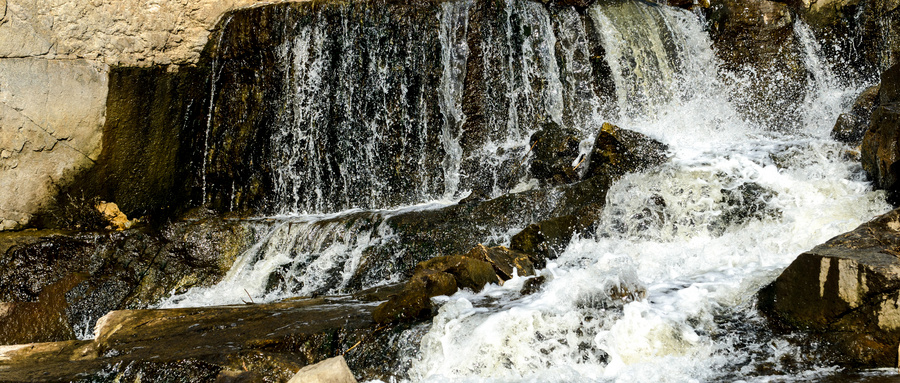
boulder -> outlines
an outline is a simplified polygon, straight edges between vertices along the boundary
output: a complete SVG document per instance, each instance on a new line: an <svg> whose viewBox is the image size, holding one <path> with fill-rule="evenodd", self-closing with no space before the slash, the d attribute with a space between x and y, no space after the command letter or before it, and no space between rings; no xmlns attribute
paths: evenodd
<svg viewBox="0 0 900 383"><path fill-rule="evenodd" d="M593 147L586 161L586 171L582 178L586 179L601 175L618 176L630 172L640 171L652 166L658 165L664 162L667 158L666 154L667 146L642 134L620 128L609 123L604 123L596 136Z"/></svg>
<svg viewBox="0 0 900 383"><path fill-rule="evenodd" d="M414 273L419 274L431 270L447 273L453 276L458 287L468 289L475 292L482 290L486 284L500 282L492 264L484 260L467 255L459 255L436 257L427 261L423 262L416 266Z"/></svg>
<svg viewBox="0 0 900 383"><path fill-rule="evenodd" d="M453 295L457 290L457 282L454 276L448 273L428 269L418 271L399 294L392 296L388 301L381 304L372 312L375 322L383 324L398 322L428 319L433 317L431 297L443 295Z"/></svg>
<svg viewBox="0 0 900 383"><path fill-rule="evenodd" d="M853 231L838 236L802 254L771 284L762 289L758 295L760 310L775 324L789 331L805 331L842 357L841 363L853 366L896 367L900 339L900 245L900 210L894 210L862 225Z"/></svg>
<svg viewBox="0 0 900 383"><path fill-rule="evenodd" d="M876 85L865 89L857 98L850 111L841 114L832 130L831 135L834 139L854 146L860 145L865 133L868 128L874 108L878 105L880 86Z"/></svg>
<svg viewBox="0 0 900 383"><path fill-rule="evenodd" d="M290 383L356 383L357 381L350 370L343 356L337 356L303 368L287 382Z"/></svg>

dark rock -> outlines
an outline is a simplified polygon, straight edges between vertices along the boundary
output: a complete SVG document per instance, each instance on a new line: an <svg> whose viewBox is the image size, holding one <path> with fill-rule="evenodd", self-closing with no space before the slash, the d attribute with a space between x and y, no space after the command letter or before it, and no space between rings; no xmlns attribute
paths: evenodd
<svg viewBox="0 0 900 383"><path fill-rule="evenodd" d="M667 146L642 134L627 130L621 129L614 125L608 123L604 123L595 140L593 148L586 161L586 171L583 178L587 179L603 174L613 176L623 175L628 172L640 171L652 166L658 165L664 162L667 158L666 154Z"/></svg>
<svg viewBox="0 0 900 383"><path fill-rule="evenodd" d="M716 54L723 60L723 69L747 80L746 97L738 98L749 100L738 105L740 111L752 119L780 129L788 129L799 122L797 109L806 89L807 75L802 59L801 46L795 37L791 14L787 5L767 0L712 0L707 15L710 25L710 34Z"/></svg>
<svg viewBox="0 0 900 383"><path fill-rule="evenodd" d="M554 259L565 249L574 234L580 227L578 220L575 216L567 215L566 216L556 217L529 225L511 238L510 248L519 251L529 254L534 254L537 259L536 266L539 268L543 267L546 259Z"/></svg>
<svg viewBox="0 0 900 383"><path fill-rule="evenodd" d="M872 113L877 104L879 95L879 86L876 85L868 88L861 93L857 98L852 108L849 112L841 114L832 130L831 135L836 140L853 145L860 145L870 122Z"/></svg>
<svg viewBox="0 0 900 383"><path fill-rule="evenodd" d="M285 380L300 368L346 352L357 343L372 347L381 340L374 332L370 305L344 301L340 303L319 299L287 303L182 309L115 311L103 318L98 326L98 338L92 341L74 341L13 346L4 349L0 364L3 381L92 381L100 377L118 376L122 379L134 380L139 376L156 381L186 381L211 382L217 379L241 378L227 371L249 370L266 381Z"/></svg>
<svg viewBox="0 0 900 383"><path fill-rule="evenodd" d="M492 265L497 276L503 281L511 279L515 273L520 276L529 276L534 275L535 271L532 259L529 255L501 246L491 247L489 248L481 244L477 245L465 255L467 257L487 261Z"/></svg>
<svg viewBox="0 0 900 383"><path fill-rule="evenodd" d="M759 308L777 325L791 331L800 330L820 339L838 355L842 355L841 363L852 366L895 367L897 360L897 345L900 341L900 249L900 210L895 210L866 223L851 232L836 237L802 254L771 284L759 292Z"/></svg>
<svg viewBox="0 0 900 383"><path fill-rule="evenodd" d="M580 141L577 130L570 128L564 128L555 123L545 123L540 130L531 137L530 142L534 156L531 163L531 174L536 178L546 184L557 185L571 183L578 180L578 174L573 163L578 158Z"/></svg>
<svg viewBox="0 0 900 383"><path fill-rule="evenodd" d="M721 190L723 197L723 208L721 216L710 225L710 229L716 234L721 235L727 227L735 225L741 225L753 219L763 219L769 217L780 217L781 211L770 206L770 201L777 196L777 193L754 182L746 182L732 189L725 189Z"/></svg>
<svg viewBox="0 0 900 383"><path fill-rule="evenodd" d="M864 169L874 181L875 186L888 191L889 199L895 203L900 195L900 144L900 103L878 106L873 113L869 128L864 137L861 148L861 162Z"/></svg>
<svg viewBox="0 0 900 383"><path fill-rule="evenodd" d="M4 324L14 329L18 323L36 318L64 318L66 331L53 331L53 337L20 338L6 340L6 344L40 340L44 341L74 339L72 331L89 332L98 318L113 310L147 307L172 294L194 286L210 285L221 280L239 254L256 242L268 226L266 222L203 220L205 221L173 223L161 233L146 227L115 232L69 233L46 231L30 231L0 234L0 301L4 301L18 319ZM55 327L48 324L43 331L41 326L33 326L37 334Z"/></svg>
<svg viewBox="0 0 900 383"><path fill-rule="evenodd" d="M86 275L78 273L73 273L42 289L36 302L14 302L0 303L0 344L15 344L58 341L74 339L74 331L68 320L67 314L68 304L66 300L66 293L85 279Z"/></svg>
<svg viewBox="0 0 900 383"><path fill-rule="evenodd" d="M900 63L894 65L881 74L881 84L878 96L879 97L878 102L879 105L885 105L900 102Z"/></svg>

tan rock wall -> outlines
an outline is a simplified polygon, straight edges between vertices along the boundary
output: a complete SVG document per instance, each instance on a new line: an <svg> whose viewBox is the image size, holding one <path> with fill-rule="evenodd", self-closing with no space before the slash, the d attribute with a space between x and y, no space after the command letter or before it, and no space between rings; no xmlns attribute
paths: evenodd
<svg viewBox="0 0 900 383"><path fill-rule="evenodd" d="M92 166L100 154L107 99L109 66L183 65L196 62L212 30L225 12L238 7L262 3L258 0L0 0L0 230L18 229L26 224L39 209L48 205L61 185L65 185L77 173Z"/></svg>
<svg viewBox="0 0 900 383"><path fill-rule="evenodd" d="M188 64L196 61L212 30L222 14L234 8L263 2L259 0L0 0L0 37L0 58L13 57L41 57L53 59L66 59L81 58L98 61L110 65L147 66L157 64Z"/></svg>

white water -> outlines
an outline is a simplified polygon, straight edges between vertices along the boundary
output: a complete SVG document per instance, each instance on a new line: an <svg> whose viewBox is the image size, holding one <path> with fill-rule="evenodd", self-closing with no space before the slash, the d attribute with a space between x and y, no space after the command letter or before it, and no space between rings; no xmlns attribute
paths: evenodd
<svg viewBox="0 0 900 383"><path fill-rule="evenodd" d="M573 240L562 256L539 273L548 279L541 291L524 297L518 292L525 280L521 277L478 293L462 292L446 299L416 355L407 355L413 368L397 373L411 381L668 382L770 380L772 371L788 371L782 360L804 352L768 332L753 308L755 291L771 281L800 253L889 209L882 196L861 180L857 162L843 159L846 148L827 137L837 116L866 84L843 86L819 57L819 48L804 24L796 25L811 83L802 102L802 128L758 125L743 117L732 102L747 85L724 82L701 20L689 12L631 2L588 9L597 30L589 30L573 12L561 11L554 21L540 4L509 0L505 35L486 37L485 47L467 47L462 41L466 33L471 2L442 3L441 22L442 64L440 106L445 120L439 129L443 151L441 183L432 178L419 196L452 198L473 184L466 161L486 166L492 195L505 191L499 170L522 158L535 125L522 117L544 114L551 120L583 129L588 137L605 120L668 143L673 159L661 168L624 177L613 186L595 236ZM378 222L401 211L350 211L334 215L279 217L268 237L243 254L221 284L171 298L164 307L259 302L323 291L340 291L358 267L361 251L390 236ZM486 116L494 130L469 153L460 144L465 116L461 108L465 62L474 48L506 65L496 73L508 91L504 114ZM604 105L584 82L589 76L586 34L596 34L603 43L616 85L615 106ZM303 75L319 81L317 58L301 54L319 51L320 29L309 28L286 49ZM813 379L834 369L813 364L791 372L791 379ZM515 15L531 26L522 47L510 48L517 25L509 19ZM317 93L311 87L293 99L296 109L320 118L302 103ZM285 155L295 161L303 153L288 147ZM301 187L301 178L282 185ZM283 191L293 197L303 194L294 189ZM349 225L338 217L355 217Z"/></svg>
<svg viewBox="0 0 900 383"><path fill-rule="evenodd" d="M574 239L561 257L539 273L549 280L539 293L521 297L522 278L475 293L461 292L447 299L412 360L409 380L432 382L496 382L519 381L552 382L667 382L804 380L830 374L835 368L812 364L794 372L782 362L785 358L799 360L803 351L768 333L753 307L755 291L774 279L798 254L889 209L882 195L861 180L857 162L843 159L846 148L827 137L835 119L865 84L843 88L817 57L818 48L803 24L794 29L804 49L812 80L804 104L803 128L785 134L784 127L755 125L742 118L725 97L736 90L718 80L718 65L699 20L690 13L629 3L621 6L593 7L589 10L605 43L618 88L620 115L613 120L623 128L640 131L669 144L674 158L660 169L626 176L611 189L595 238ZM737 220L725 198L742 190L762 190L747 196L751 217ZM656 36L671 32L678 47L673 52ZM756 370L770 364L771 370Z"/></svg>

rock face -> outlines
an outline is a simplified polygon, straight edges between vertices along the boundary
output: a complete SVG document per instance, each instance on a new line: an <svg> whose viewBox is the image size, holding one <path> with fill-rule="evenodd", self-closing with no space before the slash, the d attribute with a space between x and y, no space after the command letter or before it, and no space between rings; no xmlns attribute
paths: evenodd
<svg viewBox="0 0 900 383"><path fill-rule="evenodd" d="M212 29L224 13L234 8L260 2L260 0L203 0L199 1L181 0L150 2L134 0L85 2L65 0L36 1L20 0L4 0L0 7L1 14L0 35L7 36L0 43L0 58L39 57L50 59L87 59L110 65L139 66L178 64L189 64L197 61Z"/></svg>
<svg viewBox="0 0 900 383"><path fill-rule="evenodd" d="M108 89L128 91L136 87L121 88L109 83L110 67L135 66L185 65L197 63L211 31L224 13L236 7L257 3L257 0L195 1L184 0L147 2L134 0L89 2L62 0L43 1L3 0L0 8L0 83L0 186L0 230L18 229L29 223L35 215L54 203L53 198L59 193L63 193L76 176L104 160L100 155L102 149L124 151L122 147L108 147L116 141L106 136L110 129L104 129L109 105L113 117L118 120L124 108L116 104L117 97L107 106ZM127 214L144 214L148 209L146 205L166 205L157 201L137 203L108 199L118 202ZM150 177L141 182L168 186L172 181L159 183L159 177ZM157 166L159 156L148 158L133 152L131 158L143 158ZM185 137L168 130L165 136L177 142ZM169 119L181 120L185 114L167 110ZM164 145L156 140L154 150L171 149L173 145ZM132 98L124 101L134 110L147 111L133 106L138 102ZM140 95L146 99L160 98L161 92ZM102 188L105 180L94 177L92 185L99 181ZM150 190L157 195L167 195L166 191ZM193 90L207 87L188 87Z"/></svg>
<svg viewBox="0 0 900 383"><path fill-rule="evenodd" d="M876 186L887 191L889 195L889 199L896 202L900 196L900 149L898 145L900 141L900 91L900 64L892 67L883 74L879 103L872 114L868 129L863 138L861 149L861 160L863 167L873 180Z"/></svg>
<svg viewBox="0 0 900 383"><path fill-rule="evenodd" d="M900 247L900 210L895 210L862 225L853 231L834 238L801 255L770 285L759 292L759 308L775 322L790 329L805 331L827 343L848 365L890 367L896 366L900 339Z"/></svg>
<svg viewBox="0 0 900 383"><path fill-rule="evenodd" d="M101 128L104 122L107 87L107 69L103 66L80 60L65 61L28 58L0 59L0 186L0 231L21 227L28 222L36 212L52 203L50 198L72 179L75 173L91 167L98 158L101 150Z"/></svg>

